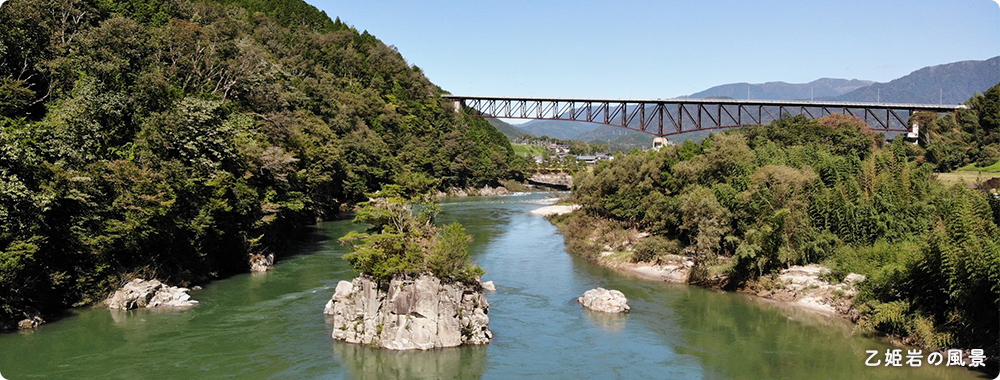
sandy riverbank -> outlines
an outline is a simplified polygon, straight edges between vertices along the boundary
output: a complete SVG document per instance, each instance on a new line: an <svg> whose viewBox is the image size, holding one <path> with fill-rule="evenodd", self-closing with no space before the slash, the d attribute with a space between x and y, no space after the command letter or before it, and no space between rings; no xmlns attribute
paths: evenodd
<svg viewBox="0 0 1000 380"><path fill-rule="evenodd" d="M543 216L558 215L569 213L580 208L580 205L549 205L551 206L546 206L530 211L535 214Z"/></svg>

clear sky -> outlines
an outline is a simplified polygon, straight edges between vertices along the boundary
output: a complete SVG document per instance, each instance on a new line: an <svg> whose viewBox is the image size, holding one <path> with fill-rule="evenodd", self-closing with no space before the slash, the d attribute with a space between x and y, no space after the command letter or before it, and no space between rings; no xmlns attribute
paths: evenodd
<svg viewBox="0 0 1000 380"><path fill-rule="evenodd" d="M927 66L966 60L984 60L1000 54L1000 6L992 0L806 0L564 1L528 0L524 1L476 0L375 1L305 0L361 31L367 30L387 44L394 45L410 64L419 66L434 83L457 95L613 98L668 98L689 94L725 83L782 81L801 84L824 77L888 81Z"/></svg>

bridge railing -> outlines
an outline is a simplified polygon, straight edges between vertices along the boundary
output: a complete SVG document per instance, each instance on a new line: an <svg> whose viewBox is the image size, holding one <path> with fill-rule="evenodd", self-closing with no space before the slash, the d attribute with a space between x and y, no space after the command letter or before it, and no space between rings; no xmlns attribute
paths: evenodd
<svg viewBox="0 0 1000 380"><path fill-rule="evenodd" d="M872 130L884 132L905 132L911 130L907 120L915 112L921 111L936 112L952 112L965 106L959 105L929 105L925 104L795 101L715 99L661 99L651 100L617 99L526 98L468 96L445 95L444 98L454 101L457 109L468 107L477 110L477 116L516 119L534 119L590 122L615 126L643 132L662 137L687 132L766 124L784 117L799 115L814 118L835 114L855 116L864 121Z"/></svg>

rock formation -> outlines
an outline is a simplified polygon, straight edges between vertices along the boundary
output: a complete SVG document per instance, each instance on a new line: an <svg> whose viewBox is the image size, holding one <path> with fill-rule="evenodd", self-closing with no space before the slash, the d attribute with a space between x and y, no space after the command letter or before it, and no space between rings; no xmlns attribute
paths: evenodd
<svg viewBox="0 0 1000 380"><path fill-rule="evenodd" d="M157 307L192 307L198 304L198 301L190 299L189 289L165 285L157 280L134 279L126 284L104 302L112 310L127 310L144 307L148 308Z"/></svg>
<svg viewBox="0 0 1000 380"><path fill-rule="evenodd" d="M615 290L608 290L600 287L586 291L578 300L584 307L596 311L610 313L628 312L630 309L627 304L627 300L622 292Z"/></svg>
<svg viewBox="0 0 1000 380"><path fill-rule="evenodd" d="M29 318L24 319L18 322L18 330L26 330L35 329L45 322L40 316L36 315Z"/></svg>
<svg viewBox="0 0 1000 380"><path fill-rule="evenodd" d="M450 187L443 192L439 190L436 194L437 198L454 197L483 196L504 196L514 194L509 190L501 185L495 188L487 185L482 188L469 188L461 189L463 188Z"/></svg>
<svg viewBox="0 0 1000 380"><path fill-rule="evenodd" d="M495 284L491 281L485 281L487 282L482 282L482 286L483 290L490 292L495 292L496 290Z"/></svg>
<svg viewBox="0 0 1000 380"><path fill-rule="evenodd" d="M251 272L265 272L272 269L273 267L275 257L273 253L265 254L255 254L251 255L249 260Z"/></svg>
<svg viewBox="0 0 1000 380"><path fill-rule="evenodd" d="M401 276L394 278L385 289L381 289L376 281L366 276L355 278L352 282L342 281L337 285L335 293L323 312L333 319L333 338L351 343L361 343L395 350L426 349L457 346L463 344L484 344L489 342L492 336L488 328L488 304L480 284L443 283L435 276L423 275L414 279Z"/></svg>
<svg viewBox="0 0 1000 380"><path fill-rule="evenodd" d="M811 264L803 266L793 266L781 270L772 288L760 290L756 294L761 297L784 302L791 302L808 309L825 313L840 315L853 319L857 317L857 311L854 307L853 297L858 293L857 284L865 280L865 275L852 273L848 274L841 283L831 283L827 276L831 269L815 264Z"/></svg>

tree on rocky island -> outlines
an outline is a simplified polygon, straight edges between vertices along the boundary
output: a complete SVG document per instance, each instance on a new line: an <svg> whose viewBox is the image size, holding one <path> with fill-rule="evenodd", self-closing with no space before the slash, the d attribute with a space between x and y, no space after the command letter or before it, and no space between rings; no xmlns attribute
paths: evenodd
<svg viewBox="0 0 1000 380"><path fill-rule="evenodd" d="M483 269L470 263L468 245L471 239L462 225L456 222L441 228L434 224L435 218L440 210L429 195L407 195L399 185L386 185L380 191L369 195L370 201L363 202L353 222L371 225L365 232L352 231L340 239L340 243L352 245L353 251L343 256L359 272L380 281L388 281L397 276L414 276L429 273L446 282L474 283L478 277L485 273Z"/></svg>

